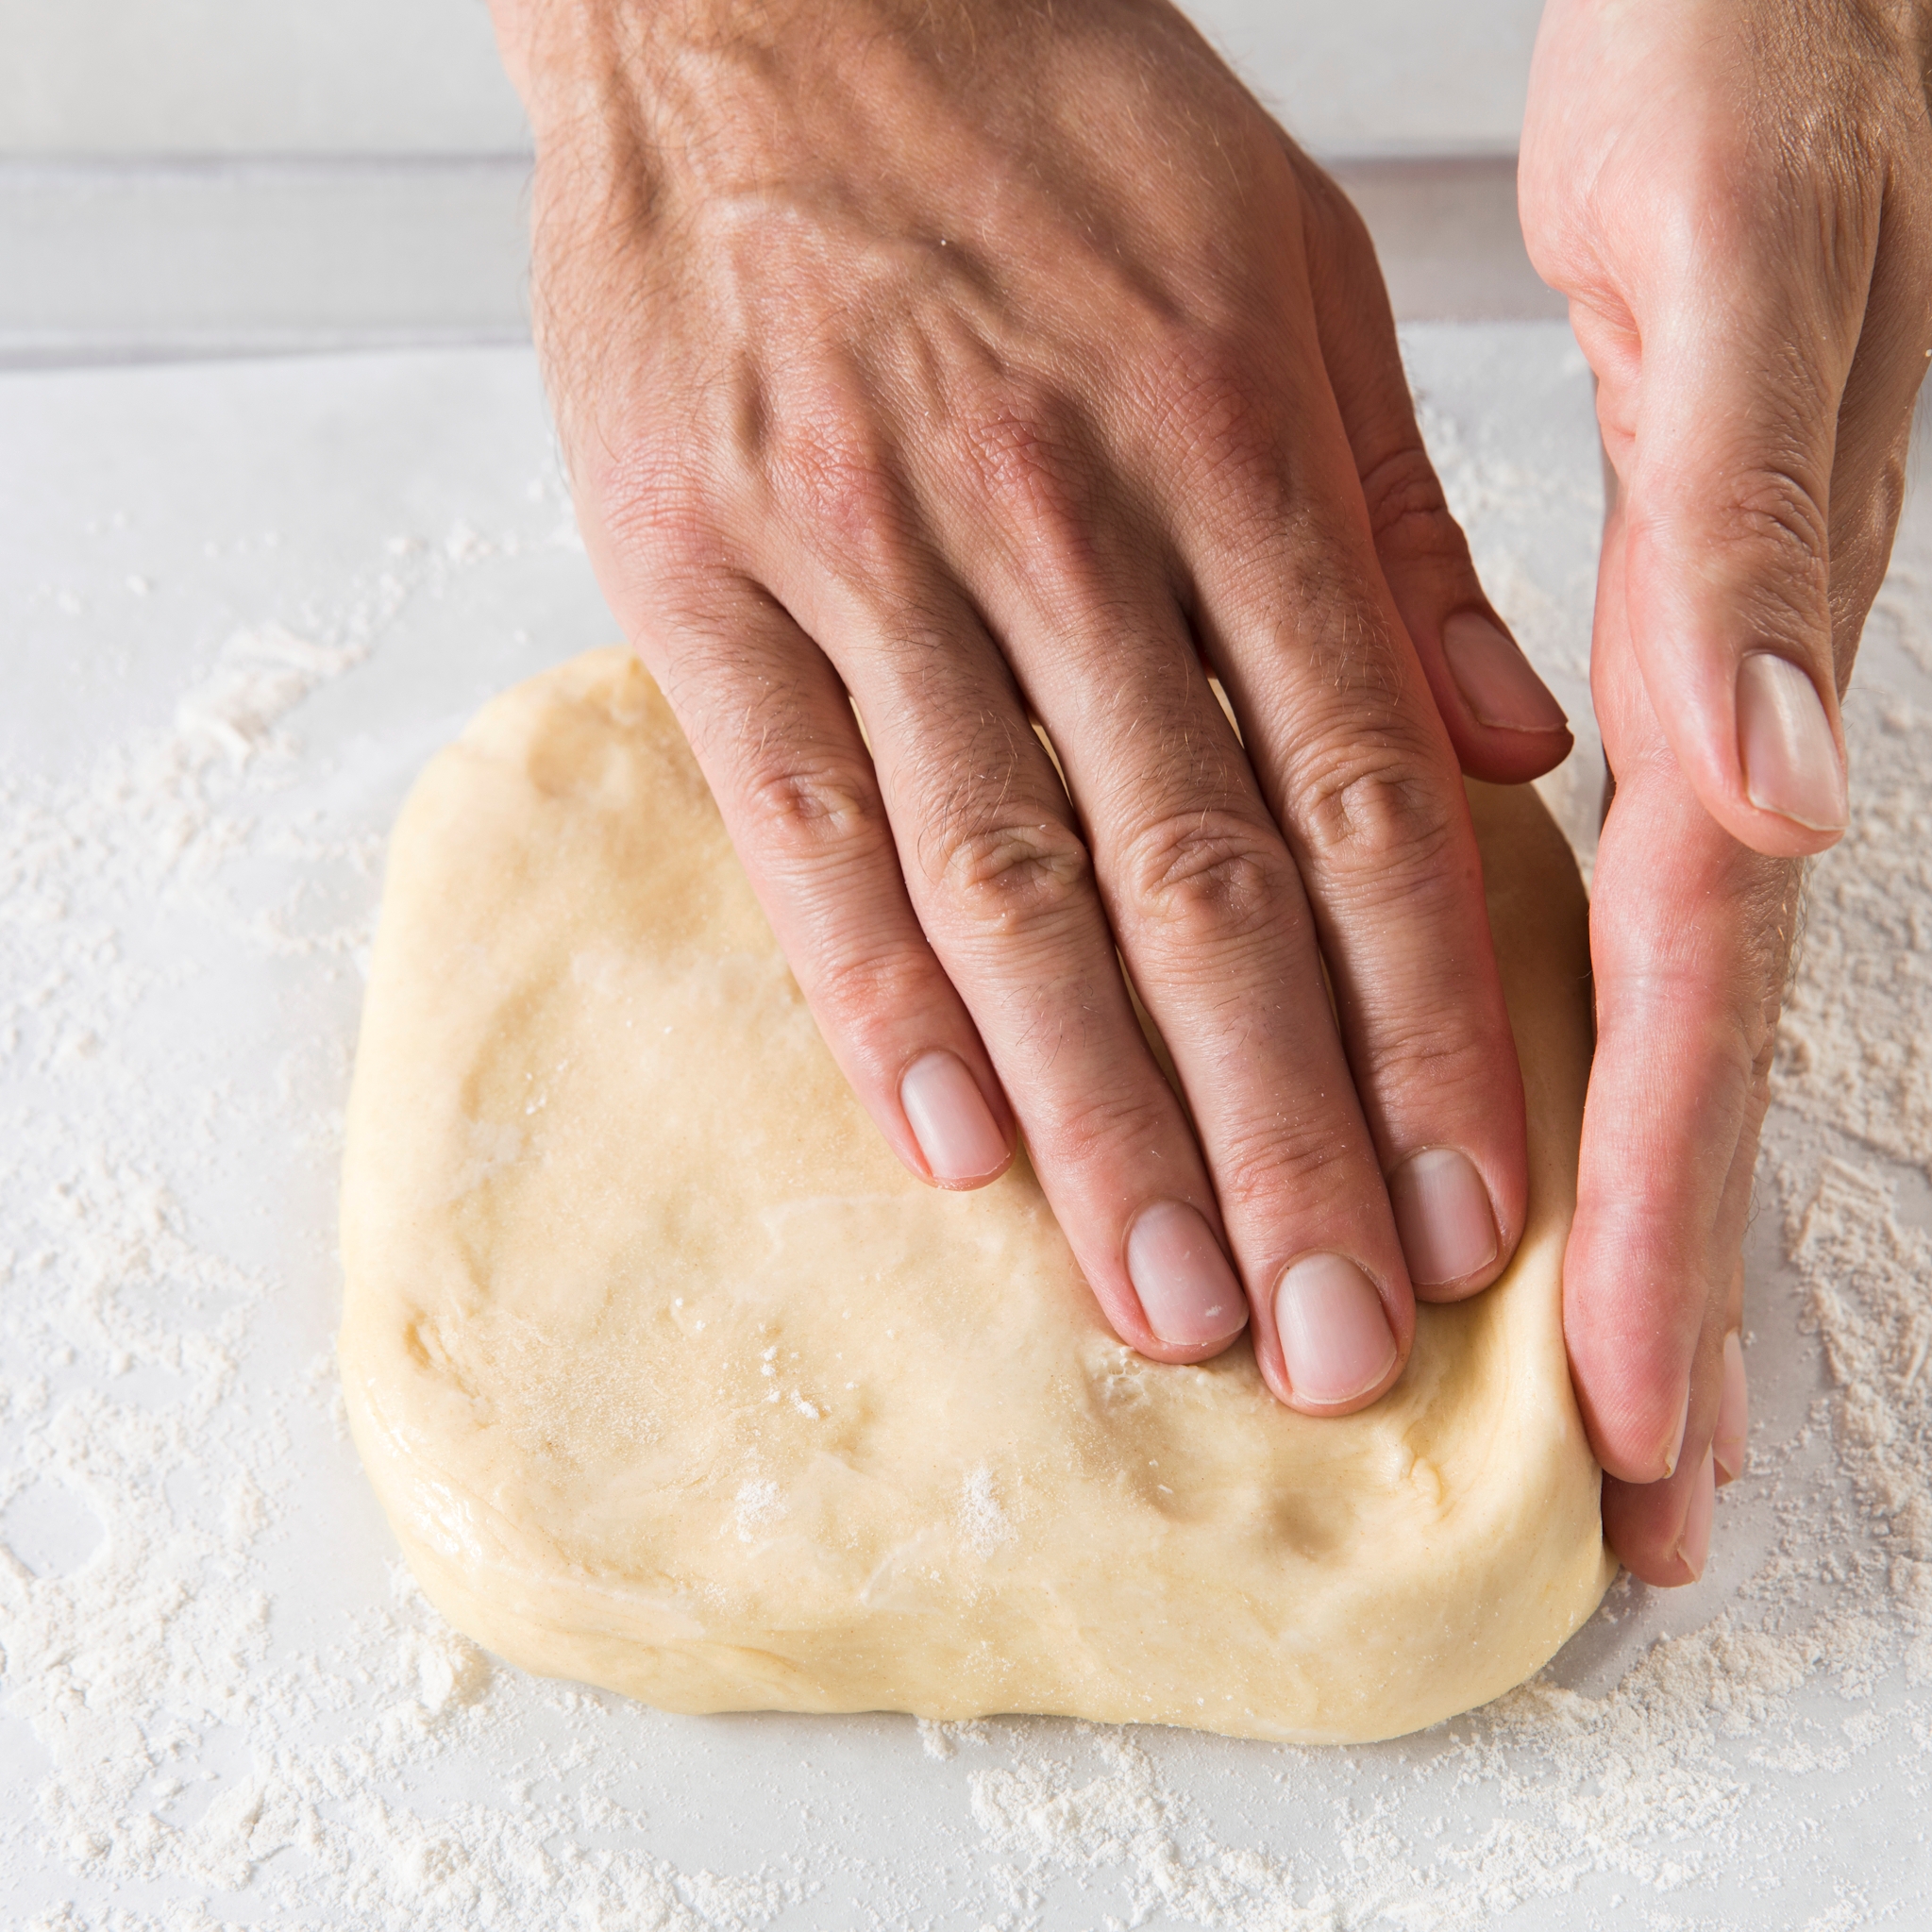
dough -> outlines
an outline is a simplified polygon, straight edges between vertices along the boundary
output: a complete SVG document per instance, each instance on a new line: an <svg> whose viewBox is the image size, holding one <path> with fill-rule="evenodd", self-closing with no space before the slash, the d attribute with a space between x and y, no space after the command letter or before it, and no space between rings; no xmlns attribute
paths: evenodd
<svg viewBox="0 0 1932 1932"><path fill-rule="evenodd" d="M1170 1723L1276 1739L1365 1740L1412 1730L1486 1701L1534 1672L1592 1610L1613 1572L1560 1336L1559 1285L1589 1049L1584 897L1566 847L1530 791L1471 790L1527 1089L1532 1157L1530 1226L1506 1279L1463 1306L1423 1309L1403 1381L1369 1411L1339 1421L1301 1418L1268 1395L1245 1342L1205 1367L1162 1367L1134 1355L1108 1332L1025 1165L980 1193L934 1192L906 1176L849 1095L809 1018L668 708L625 652L583 656L497 698L427 768L396 827L349 1112L343 1214L346 1302L340 1354L354 1436L416 1577L456 1627L521 1667L613 1688L672 1710L908 1711L941 1720L1017 1711Z"/></svg>

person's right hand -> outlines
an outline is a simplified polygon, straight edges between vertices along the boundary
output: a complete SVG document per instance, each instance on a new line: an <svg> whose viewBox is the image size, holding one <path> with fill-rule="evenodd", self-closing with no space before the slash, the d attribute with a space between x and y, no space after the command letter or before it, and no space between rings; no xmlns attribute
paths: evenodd
<svg viewBox="0 0 1932 1932"><path fill-rule="evenodd" d="M977 1186L1007 1167L1016 1120L1076 1257L1118 1336L1151 1357L1193 1362L1222 1350L1251 1318L1260 1367L1281 1400L1319 1414L1360 1408L1396 1379L1413 1335L1412 1291L1452 1299L1495 1278L1524 1225L1523 1104L1459 773L1521 781L1568 749L1564 718L1490 611L1420 444L1372 250L1355 215L1168 7L1033 2L497 0L498 30L536 132L535 320L587 543L611 604L677 711L824 1036L872 1118L909 1168L942 1186ZM1115 949L1173 1056L1184 1108L1141 1036ZM1241 736L1219 711L1206 666L1229 693Z"/></svg>

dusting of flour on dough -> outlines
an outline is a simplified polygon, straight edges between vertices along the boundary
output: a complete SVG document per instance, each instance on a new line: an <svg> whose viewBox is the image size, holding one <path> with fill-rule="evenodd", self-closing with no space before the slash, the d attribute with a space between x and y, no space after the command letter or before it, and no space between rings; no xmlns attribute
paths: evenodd
<svg viewBox="0 0 1932 1932"><path fill-rule="evenodd" d="M737 1537L741 1542L749 1543L770 1527L782 1514L782 1499L777 1483L768 1479L748 1481L737 1489L734 1499L733 1519Z"/></svg>
<svg viewBox="0 0 1932 1932"><path fill-rule="evenodd" d="M983 1464L969 1469L963 1481L959 1515L964 1534L976 1554L984 1559L1014 1537L1014 1529L997 1493L992 1470Z"/></svg>

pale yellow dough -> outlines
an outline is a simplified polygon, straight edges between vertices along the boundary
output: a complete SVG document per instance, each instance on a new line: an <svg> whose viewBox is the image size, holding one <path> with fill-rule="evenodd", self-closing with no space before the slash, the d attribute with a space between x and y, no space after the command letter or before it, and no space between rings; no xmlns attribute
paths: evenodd
<svg viewBox="0 0 1932 1932"><path fill-rule="evenodd" d="M1594 1608L1612 1572L1598 1528L1599 1483L1566 1376L1558 1293L1589 1047L1583 895L1564 843L1530 792L1474 789L1492 916L1529 1097L1531 1224L1505 1280L1466 1305L1420 1310L1410 1367L1391 1395L1347 1420L1302 1419L1265 1391L1245 1343L1203 1368L1161 1367L1130 1353L1107 1331L1025 1166L981 1193L933 1192L902 1172L848 1090L812 1023L668 709L626 654L589 654L499 697L425 772L396 828L349 1114L342 1233L347 1289L340 1354L355 1438L417 1578L457 1627L522 1667L613 1688L671 1709L903 1710L943 1720L1014 1711L1171 1723L1277 1739L1363 1740L1408 1731L1485 1702L1535 1672Z"/></svg>

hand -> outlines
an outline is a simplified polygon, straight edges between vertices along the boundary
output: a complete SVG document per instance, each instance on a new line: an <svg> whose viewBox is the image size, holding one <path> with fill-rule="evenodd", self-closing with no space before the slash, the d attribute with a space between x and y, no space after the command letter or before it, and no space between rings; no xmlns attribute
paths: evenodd
<svg viewBox="0 0 1932 1932"><path fill-rule="evenodd" d="M1574 331L1599 379L1598 412L1615 491L1604 539L1593 646L1592 689L1615 786L1594 876L1591 936L1600 1034L1585 1124L1579 1208L1566 1260L1566 1324L1574 1379L1604 1479L1604 1527L1625 1566L1655 1584L1689 1582L1706 1560L1715 1486L1741 1469L1745 1419L1739 1255L1805 856L1828 847L1848 819L1840 696L1891 548L1913 402L1932 346L1932 163L1923 11L1884 0L1549 0L1536 51L1520 174L1524 231L1538 272L1569 296Z"/></svg>
<svg viewBox="0 0 1932 1932"><path fill-rule="evenodd" d="M1371 247L1344 198L1281 134L1175 11L1160 5L869 0L624 5L621 0L498 0L498 30L537 133L534 286L537 330L590 552L613 608L678 713L825 1039L882 1133L911 1170L941 1186L981 1185L1008 1165L1016 1121L1084 1275L1121 1338L1168 1362L1214 1355L1252 1319L1257 1357L1280 1399L1318 1414L1359 1408L1396 1379L1413 1335L1412 1290L1450 1299L1493 1280L1519 1240L1525 1197L1522 1100L1458 773L1526 779L1568 749L1562 715L1493 616L1420 445ZM1172 1052L1184 1109L1140 1034L1118 959Z"/></svg>

